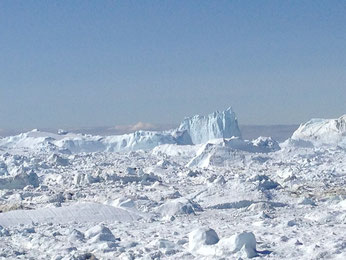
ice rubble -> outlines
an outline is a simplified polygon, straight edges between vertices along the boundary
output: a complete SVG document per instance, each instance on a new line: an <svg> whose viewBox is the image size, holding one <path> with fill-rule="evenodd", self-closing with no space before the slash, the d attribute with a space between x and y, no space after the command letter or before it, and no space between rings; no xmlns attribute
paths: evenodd
<svg viewBox="0 0 346 260"><path fill-rule="evenodd" d="M252 232L242 232L238 234L234 234L233 236L219 239L217 233L212 228L203 227L192 231L189 235L189 250L194 254L208 257L212 257L233 256L236 254L240 256L244 256L250 258L258 256L256 248L256 238Z"/></svg>
<svg viewBox="0 0 346 260"><path fill-rule="evenodd" d="M235 159L242 160L244 157L244 153L239 153L239 151L250 153L265 153L274 152L280 150L279 144L274 140L269 137L260 137L252 141L243 140L238 137L234 137L229 139L216 139L212 142L209 142L203 145L198 151L195 157L186 165L189 167L195 166L202 167L208 167L209 165L220 166L224 166L231 161L234 161Z"/></svg>
<svg viewBox="0 0 346 260"><path fill-rule="evenodd" d="M17 172L12 176L0 177L0 190L7 189L22 189L28 185L32 185L33 187L37 187L39 186L39 182L38 177L35 172L31 170L29 171L22 169L24 168L19 168Z"/></svg>
<svg viewBox="0 0 346 260"><path fill-rule="evenodd" d="M314 130L305 136L296 134L283 145L268 137L260 137L252 141L244 140L239 136L229 136L227 126L222 122L235 122L230 109L226 112L218 112L205 117L193 117L182 122L183 127L171 131L159 132L140 131L127 135L106 137L75 134L62 131L58 134L46 133L37 130L16 136L0 139L0 212L0 243L0 258L35 258L39 255L43 259L110 259L242 259L254 257L276 259L346 259L345 242L346 198L345 194L346 172L345 149L339 147L345 134L341 123L330 123L338 128L326 127L322 135L320 128L312 124ZM207 127L201 127L200 122L206 123ZM204 132L197 135L198 128ZM203 140L203 144L193 144Z"/></svg>

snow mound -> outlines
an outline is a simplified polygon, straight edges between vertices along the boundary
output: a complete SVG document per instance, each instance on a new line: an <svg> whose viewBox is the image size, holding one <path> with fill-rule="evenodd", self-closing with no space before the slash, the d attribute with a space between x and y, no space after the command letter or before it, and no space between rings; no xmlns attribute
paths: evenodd
<svg viewBox="0 0 346 260"><path fill-rule="evenodd" d="M116 239L112 232L106 227L102 225L98 225L91 228L85 232L85 238L91 240L90 242L94 242L93 243L101 241L109 241L113 242L117 240Z"/></svg>
<svg viewBox="0 0 346 260"><path fill-rule="evenodd" d="M203 228L199 228L189 233L189 251L193 251L204 245L211 245L215 244L219 242L219 238L217 234L214 229L204 227Z"/></svg>
<svg viewBox="0 0 346 260"><path fill-rule="evenodd" d="M217 111L207 116L196 115L192 117L185 118L178 128L179 131L187 131L190 137L193 144L197 144L204 143L208 141L213 139L224 138L230 138L234 136L241 137L241 133L239 129L237 120L236 116L231 107L226 110L221 112Z"/></svg>
<svg viewBox="0 0 346 260"><path fill-rule="evenodd" d="M159 209L159 213L165 218L169 218L174 216L188 214L196 214L196 212L201 211L202 211L202 208L196 203L190 200L183 197L180 198L174 199L173 199L166 202L162 205L161 205Z"/></svg>
<svg viewBox="0 0 346 260"><path fill-rule="evenodd" d="M189 249L191 253L195 255L199 255L207 257L225 257L230 256L244 258L242 257L252 258L258 256L256 248L256 240L255 235L251 232L243 232L227 237L220 239L217 234L213 229L207 228L199 228L189 233Z"/></svg>
<svg viewBox="0 0 346 260"><path fill-rule="evenodd" d="M177 142L173 136L169 133L164 132L144 131L138 131L130 134L109 136L104 137L98 136L82 135L72 138L67 137L54 143L57 146L62 149L67 149L74 153L85 152L92 152L105 151L110 152L129 151L142 149L144 150L148 150L162 144L173 144Z"/></svg>
<svg viewBox="0 0 346 260"><path fill-rule="evenodd" d="M85 235L80 231L76 229L72 229L72 230L69 235L68 238L68 240L72 242L79 241L83 241L85 239Z"/></svg>
<svg viewBox="0 0 346 260"><path fill-rule="evenodd" d="M261 136L256 139L252 140L251 143L253 146L253 147L252 151L265 153L272 152L280 150L280 147L277 141L276 141L270 137L265 137Z"/></svg>
<svg viewBox="0 0 346 260"><path fill-rule="evenodd" d="M238 253L242 254L249 258L252 258L257 256L256 244L256 240L255 235L251 232L241 232L243 233L236 234L232 236L229 238L225 238L219 241L219 248L220 248L222 252L226 252L229 250L232 254Z"/></svg>
<svg viewBox="0 0 346 260"><path fill-rule="evenodd" d="M297 140L301 140L308 141L312 142L315 146L326 145L338 145L346 148L346 114L337 119L313 119L300 126L292 135L292 139Z"/></svg>
<svg viewBox="0 0 346 260"><path fill-rule="evenodd" d="M219 139L209 142L201 147L199 151L197 151L196 156L190 160L190 162L186 165L189 167L195 166L204 168L211 165L218 166L224 166L231 160L241 160L245 155L241 152L256 153L267 153L276 151L280 149L278 143L269 137L260 137L252 141L243 140L238 137L234 137L229 139Z"/></svg>
<svg viewBox="0 0 346 260"><path fill-rule="evenodd" d="M77 203L73 205L56 208L44 208L33 210L18 210L6 212L0 214L0 225L4 227L22 224L43 223L50 223L48 222L63 224L75 221L79 223L92 222L112 221L129 222L140 219L140 216L134 213L128 211L122 208L117 208L101 204L93 203Z"/></svg>

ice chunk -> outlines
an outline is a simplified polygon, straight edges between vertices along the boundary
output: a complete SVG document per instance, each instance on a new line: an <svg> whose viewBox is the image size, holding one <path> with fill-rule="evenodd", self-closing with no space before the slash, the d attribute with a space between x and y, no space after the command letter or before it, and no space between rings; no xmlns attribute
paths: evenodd
<svg viewBox="0 0 346 260"><path fill-rule="evenodd" d="M252 232L244 232L233 235L233 236L220 239L214 230L209 228L199 228L189 233L189 251L196 255L201 255L209 257L222 257L232 255L238 255L244 253L246 257L251 258L257 256L256 243L256 238Z"/></svg>
<svg viewBox="0 0 346 260"><path fill-rule="evenodd" d="M60 156L57 154L54 153L50 156L49 156L48 160L52 163L58 166L67 166L69 164L69 160Z"/></svg>
<svg viewBox="0 0 346 260"><path fill-rule="evenodd" d="M190 200L183 197L175 199L173 199L168 201L161 206L160 205L159 211L161 215L167 218L178 215L187 214L195 214L196 211L202 211L202 208L196 203Z"/></svg>
<svg viewBox="0 0 346 260"><path fill-rule="evenodd" d="M248 258L252 258L257 256L256 244L256 240L255 235L251 232L241 232L243 233L236 234L228 238L225 238L221 239L218 245L219 249L224 253L228 251L229 251L234 254L241 252L243 250Z"/></svg>
<svg viewBox="0 0 346 260"><path fill-rule="evenodd" d="M22 170L15 175L16 176L12 176L0 178L0 190L5 189L22 189L28 185L32 185L33 187L37 187L39 186L39 182L38 177L35 172L31 170L29 173L28 173L23 170Z"/></svg>
<svg viewBox="0 0 346 260"><path fill-rule="evenodd" d="M85 239L85 235L83 233L76 229L73 229L70 233L68 237L68 240L71 242L79 241L83 241Z"/></svg>
<svg viewBox="0 0 346 260"><path fill-rule="evenodd" d="M114 242L116 239L111 231L106 227L102 225L98 225L91 228L85 232L85 237L86 239L90 239L94 242L99 241L109 241Z"/></svg>
<svg viewBox="0 0 346 260"><path fill-rule="evenodd" d="M258 148L258 152L262 152L264 153L268 152L272 152L280 150L280 147L277 141L274 140L270 137L264 137L262 136L252 141L253 146Z"/></svg>
<svg viewBox="0 0 346 260"><path fill-rule="evenodd" d="M10 236L10 235L9 231L2 226L0 224L0 237L6 236Z"/></svg>
<svg viewBox="0 0 346 260"><path fill-rule="evenodd" d="M123 198L119 198L113 202L112 205L116 207L117 207L134 208L135 206L135 202L131 199Z"/></svg>
<svg viewBox="0 0 346 260"><path fill-rule="evenodd" d="M199 248L204 245L213 245L219 242L219 238L217 234L213 229L207 227L203 227L195 230L190 233L189 234L189 251L193 251Z"/></svg>

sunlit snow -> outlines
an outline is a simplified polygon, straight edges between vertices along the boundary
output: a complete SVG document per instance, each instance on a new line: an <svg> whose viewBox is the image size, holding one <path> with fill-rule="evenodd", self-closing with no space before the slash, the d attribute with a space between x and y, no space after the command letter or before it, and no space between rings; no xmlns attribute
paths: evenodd
<svg viewBox="0 0 346 260"><path fill-rule="evenodd" d="M178 128L167 131L137 131L131 134L108 136L99 136L76 134L61 130L56 134L35 130L15 136L0 138L0 258L5 259L240 259L257 257L267 259L346 259L346 115L336 119L314 119L301 125L288 140L279 143L270 137L259 137L253 140L244 140L239 129L236 114L230 109L205 116L196 116L185 118Z"/></svg>

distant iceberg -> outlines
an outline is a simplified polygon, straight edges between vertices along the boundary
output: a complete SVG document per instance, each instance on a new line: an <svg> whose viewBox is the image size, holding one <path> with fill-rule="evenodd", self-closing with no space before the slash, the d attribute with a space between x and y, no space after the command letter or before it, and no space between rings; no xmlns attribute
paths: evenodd
<svg viewBox="0 0 346 260"><path fill-rule="evenodd" d="M339 118L335 119L313 119L303 124L301 124L299 128L292 134L292 139L297 141L299 140L306 141L310 142L316 146L325 145L331 145L335 146L346 147L346 115L344 115Z"/></svg>
<svg viewBox="0 0 346 260"><path fill-rule="evenodd" d="M164 144L169 144L188 145L204 143L214 139L237 137L242 137L238 125L236 115L229 107L227 110L221 112L217 111L207 116L202 116L198 115L185 119L178 128L166 131L144 131L140 130L130 134L106 136L98 136L69 133L60 131L56 134L49 133L36 130L15 136L0 139L0 148L20 149L25 148L48 151L56 150L65 151L73 153L88 152L96 152L105 151L109 152L130 151L142 149L143 150L150 150L157 146Z"/></svg>
<svg viewBox="0 0 346 260"><path fill-rule="evenodd" d="M193 144L199 144L208 142L209 140L222 138L241 137L241 133L238 124L236 116L231 107L226 110L221 112L217 111L207 116L196 115L192 117L185 118L178 128L179 131L187 131L190 137Z"/></svg>

